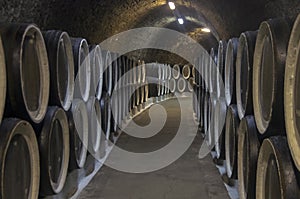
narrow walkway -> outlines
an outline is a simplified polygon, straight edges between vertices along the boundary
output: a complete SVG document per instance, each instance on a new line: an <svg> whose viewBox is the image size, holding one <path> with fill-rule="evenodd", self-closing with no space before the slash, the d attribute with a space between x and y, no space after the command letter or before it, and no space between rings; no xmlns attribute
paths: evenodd
<svg viewBox="0 0 300 199"><path fill-rule="evenodd" d="M79 197L81 199L229 199L228 194L219 174L217 169L213 163L210 155L203 159L198 160L198 154L202 141L201 135L197 135L193 143L185 154L176 161L167 167L158 171L142 174L133 174L117 171L105 166L99 171L91 182L83 191ZM145 152L154 151L168 144L174 137L177 131L180 121L181 112L177 100L173 99L161 103L165 108L168 115L166 124L162 130L156 135L150 138L144 139L138 139L123 133L119 139L117 145L127 150L140 153ZM150 122L149 111L146 111L134 119L136 123L142 125L146 125ZM186 124L186 134L191 133L189 126L193 125L193 118L191 110L191 99L185 98L188 107L184 107L184 111L188 110L191 123Z"/></svg>

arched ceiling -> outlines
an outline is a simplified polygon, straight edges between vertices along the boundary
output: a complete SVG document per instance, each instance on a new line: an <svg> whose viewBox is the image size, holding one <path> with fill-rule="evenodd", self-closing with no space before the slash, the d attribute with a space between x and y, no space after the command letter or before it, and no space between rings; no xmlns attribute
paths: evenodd
<svg viewBox="0 0 300 199"><path fill-rule="evenodd" d="M32 22L37 24L43 29L58 29L65 30L73 36L78 36L87 38L92 43L98 43L116 34L130 29L149 26L154 27L161 27L173 29L190 36L207 49L216 47L218 39L228 39L231 37L238 37L241 32L248 30L254 30L258 29L260 23L264 20L275 17L284 17L295 18L300 11L300 4L299 0L196 0L172 0L176 5L176 11L171 11L168 6L166 0L60 0L5 0L0 2L1 7L0 14L0 20L6 22ZM162 61L170 62L175 61L164 52L157 57L153 54L142 53L145 60ZM181 16L185 19L184 25L179 25L174 15ZM211 29L212 33L203 33L200 27L207 27Z"/></svg>

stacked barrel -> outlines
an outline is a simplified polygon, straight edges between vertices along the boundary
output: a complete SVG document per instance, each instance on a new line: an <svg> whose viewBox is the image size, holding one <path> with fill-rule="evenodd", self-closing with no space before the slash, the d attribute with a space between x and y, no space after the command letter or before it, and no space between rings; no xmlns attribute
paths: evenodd
<svg viewBox="0 0 300 199"><path fill-rule="evenodd" d="M170 85L170 92L174 94L175 93L179 93L181 94L185 92L193 92L194 87L195 83L195 70L194 66L188 65L189 64L181 66L177 64L175 64L171 69L171 76L169 82L170 82L169 87Z"/></svg>
<svg viewBox="0 0 300 199"><path fill-rule="evenodd" d="M1 198L36 198L60 193L64 187L68 173L75 169L80 169L84 167L88 154L100 159L105 155L105 143L114 140L112 132L117 132L122 123L137 106L140 112L148 98L148 86L146 82L146 69L144 61L136 61L109 51L104 50L98 45L89 45L85 38L71 38L66 32L53 30L43 32L34 24L1 24L0 29L1 38L0 44L0 160L2 177L0 182Z"/></svg>
<svg viewBox="0 0 300 199"><path fill-rule="evenodd" d="M298 110L300 102L298 93L300 74L300 46L300 14L293 25L288 19L272 19L262 22L258 31L251 31L243 32L239 38L232 38L226 42L220 40L217 55L213 55L216 52L212 49L209 56L207 52L200 56L197 67L200 74L196 75L195 81L198 88L194 103L196 107L195 111L200 129L205 135L205 139L212 150L215 151L214 155L216 163L226 165L226 182L230 184L238 182L240 198L278 198L291 199L300 197L300 144ZM216 63L215 67L211 65L212 61Z"/></svg>

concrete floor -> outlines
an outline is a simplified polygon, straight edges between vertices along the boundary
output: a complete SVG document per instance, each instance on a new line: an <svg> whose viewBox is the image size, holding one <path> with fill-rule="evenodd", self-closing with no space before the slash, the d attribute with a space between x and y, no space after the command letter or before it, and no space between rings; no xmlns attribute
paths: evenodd
<svg viewBox="0 0 300 199"><path fill-rule="evenodd" d="M167 167L154 172L142 174L135 174L120 172L105 166L100 170L89 184L81 193L79 199L197 199L229 199L227 191L221 179L221 177L216 167L213 163L210 155L203 159L198 160L198 153L203 140L201 135L197 135L193 143L189 148L187 152L176 161ZM117 145L127 150L137 152L147 152L156 150L162 147L171 141L174 137L180 121L180 114L185 114L180 111L178 103L174 98L161 103L166 109L168 115L166 123L163 129L156 135L150 138L144 139L138 139L123 133L119 139ZM190 117L189 122L186 126L187 135L194 124L189 97L185 102L188 105L183 110L189 114L185 117ZM141 125L146 125L150 122L149 111L146 111L135 118L135 122Z"/></svg>

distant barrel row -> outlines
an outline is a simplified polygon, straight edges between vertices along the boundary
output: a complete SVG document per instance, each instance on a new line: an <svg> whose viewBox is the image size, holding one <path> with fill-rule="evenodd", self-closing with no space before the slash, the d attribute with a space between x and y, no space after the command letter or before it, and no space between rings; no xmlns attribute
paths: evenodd
<svg viewBox="0 0 300 199"><path fill-rule="evenodd" d="M300 194L299 176L300 166L300 148L298 112L299 65L300 21L300 15L292 26L288 19L273 19L262 22L258 31L250 31L242 33L239 38L233 38L226 42L220 40L218 50L211 49L210 54L204 53L200 58L198 67L200 72L195 79L196 84L195 113L198 122L208 144L216 153L216 163L221 164L224 159L226 167L226 172L229 179L238 179L240 198L297 198Z"/></svg>

